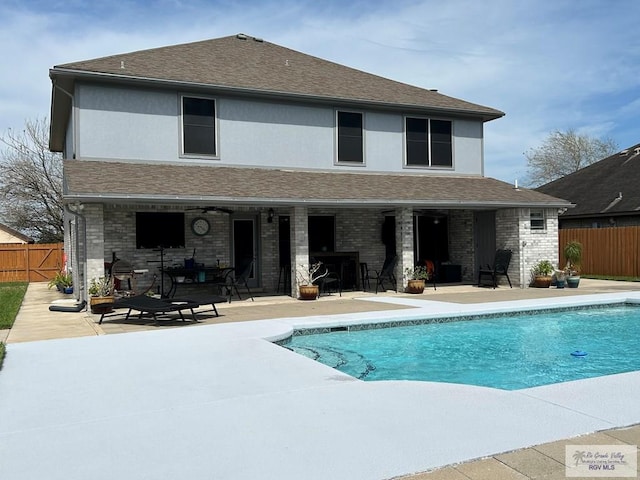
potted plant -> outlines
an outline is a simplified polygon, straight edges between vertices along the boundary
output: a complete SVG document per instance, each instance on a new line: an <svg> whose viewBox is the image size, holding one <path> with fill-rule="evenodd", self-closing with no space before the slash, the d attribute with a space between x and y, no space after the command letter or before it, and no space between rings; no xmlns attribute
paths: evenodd
<svg viewBox="0 0 640 480"><path fill-rule="evenodd" d="M409 267L405 269L405 275L407 278L407 283L406 292L409 293L419 294L423 293L425 287L425 283L430 277L429 273L425 266L421 265L413 267L414 268Z"/></svg>
<svg viewBox="0 0 640 480"><path fill-rule="evenodd" d="M113 311L113 304L114 300L113 291L113 283L110 276L103 276L105 277L93 278L91 281L88 291L90 295L90 308L92 313L97 314L109 313Z"/></svg>
<svg viewBox="0 0 640 480"><path fill-rule="evenodd" d="M566 282L567 272L563 269L557 269L559 270L555 270L554 276L555 278L555 282L556 288L565 288Z"/></svg>
<svg viewBox="0 0 640 480"><path fill-rule="evenodd" d="M547 288L550 286L552 279L552 275L554 271L554 268L551 262L547 260L541 260L532 268L533 282L532 286L539 288Z"/></svg>
<svg viewBox="0 0 640 480"><path fill-rule="evenodd" d="M319 286L314 284L318 279L325 277L329 273L327 269L322 267L322 262L317 262L308 266L308 268L304 265L300 265L296 273L298 283L299 295L299 299L304 300L308 300L317 299L319 295Z"/></svg>
<svg viewBox="0 0 640 480"><path fill-rule="evenodd" d="M55 286L60 292L65 293L73 293L73 281L72 274L69 272L60 271L49 281L48 286L49 288L53 288Z"/></svg>
<svg viewBox="0 0 640 480"><path fill-rule="evenodd" d="M576 241L571 241L566 244L563 250L564 256L567 262L565 269L569 272L566 280L568 288L577 288L580 280L579 272L579 268L581 264L582 256L582 244Z"/></svg>

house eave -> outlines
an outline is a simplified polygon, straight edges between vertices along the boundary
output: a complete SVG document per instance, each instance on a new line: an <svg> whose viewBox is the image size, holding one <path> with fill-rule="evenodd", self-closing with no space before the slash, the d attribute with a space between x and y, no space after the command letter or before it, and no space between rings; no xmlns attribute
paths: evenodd
<svg viewBox="0 0 640 480"><path fill-rule="evenodd" d="M435 114L445 114L456 117L479 118L484 122L490 121L503 117L505 113L497 110L493 113L485 111L469 109L461 109L453 107L443 107L415 104L381 102L374 100L315 95L290 92L255 89L233 86L181 81L175 80L87 71L55 67L49 70L52 81L56 78L79 79L118 83L126 83L151 87L214 91L231 95L241 95L247 97L258 97L276 100L302 101L312 103L367 107L385 110L400 110L408 113L421 112L429 112Z"/></svg>
<svg viewBox="0 0 640 480"><path fill-rule="evenodd" d="M635 216L640 216L640 211L626 211L622 212L599 212L589 213L571 214L567 212L560 215L560 218L564 220L575 219L598 218L624 217Z"/></svg>
<svg viewBox="0 0 640 480"><path fill-rule="evenodd" d="M214 204L221 206L241 205L248 206L298 206L348 208L386 208L390 207L424 209L455 209L486 210L512 208L570 208L574 206L560 202L511 202L489 201L475 202L471 201L455 201L388 199L336 199L330 198L320 199L286 198L236 197L212 196L191 196L187 195L179 196L116 194L73 194L64 196L64 201L69 204L78 203L126 204L149 204L183 206Z"/></svg>

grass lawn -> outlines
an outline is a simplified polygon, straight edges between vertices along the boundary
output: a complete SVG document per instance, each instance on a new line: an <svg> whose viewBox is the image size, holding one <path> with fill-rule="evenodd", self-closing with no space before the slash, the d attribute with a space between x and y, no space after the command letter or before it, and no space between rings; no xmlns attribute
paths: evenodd
<svg viewBox="0 0 640 480"><path fill-rule="evenodd" d="M0 329L6 329L11 328L15 320L18 311L22 303L28 284L25 282L11 282L7 283L0 283Z"/></svg>
<svg viewBox="0 0 640 480"><path fill-rule="evenodd" d="M604 280L627 281L636 282L640 281L640 277L631 277L619 276L597 275L580 275L584 278L586 278Z"/></svg>
<svg viewBox="0 0 640 480"><path fill-rule="evenodd" d="M28 284L25 282L11 282L7 283L0 283L0 329L7 329L11 328L15 320L18 311L22 303ZM0 368L2 365L5 353L5 348L4 344L0 342Z"/></svg>

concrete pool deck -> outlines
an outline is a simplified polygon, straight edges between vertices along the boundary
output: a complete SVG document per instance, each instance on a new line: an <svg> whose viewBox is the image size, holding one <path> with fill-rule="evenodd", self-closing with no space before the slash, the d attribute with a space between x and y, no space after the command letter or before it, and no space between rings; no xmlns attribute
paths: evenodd
<svg viewBox="0 0 640 480"><path fill-rule="evenodd" d="M420 296L384 295L305 302L261 300L221 306L221 318L208 320L198 327L174 328L179 322L156 328L152 323L132 324L105 321L98 329L92 316L82 313L54 313L35 308L35 290L31 286L15 325L7 337L7 355L0 377L0 472L7 479L104 479L173 478L384 479L456 465L412 478L566 478L557 457L529 447L550 442L549 453L568 443L640 443L640 428L611 430L640 423L640 371L510 392L471 386L422 382L362 382L265 341L287 337L294 328L430 315L526 308L632 298L640 302L640 284L584 282L577 291L459 287L443 287ZM59 330L57 339L27 342L21 328L40 330L40 336L64 319L75 336L81 330L87 335L68 339ZM126 335L103 335L111 330L117 332L132 331Z"/></svg>

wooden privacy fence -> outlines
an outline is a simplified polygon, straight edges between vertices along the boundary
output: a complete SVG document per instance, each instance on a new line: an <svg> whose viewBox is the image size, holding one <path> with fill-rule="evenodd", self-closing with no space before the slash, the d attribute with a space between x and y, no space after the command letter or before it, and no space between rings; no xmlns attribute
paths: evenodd
<svg viewBox="0 0 640 480"><path fill-rule="evenodd" d="M563 248L569 241L579 241L583 246L583 251L581 272L585 274L640 277L640 226L632 226L628 227L618 227L595 229L559 229L559 257L563 266L566 262L563 253Z"/></svg>
<svg viewBox="0 0 640 480"><path fill-rule="evenodd" d="M54 277L56 272L60 271L63 265L63 243L47 244L10 244L4 243L0 245L0 282L24 281L29 282L35 282L48 281Z"/></svg>

